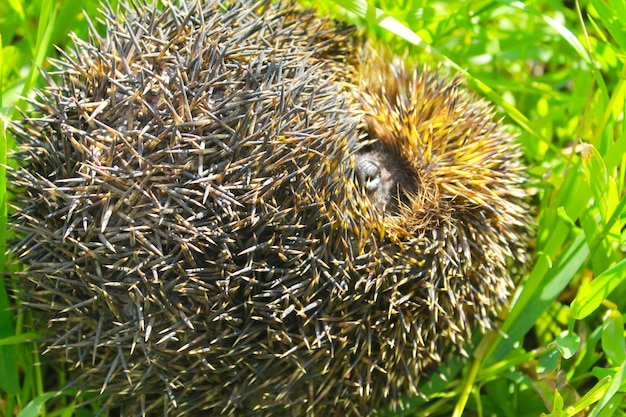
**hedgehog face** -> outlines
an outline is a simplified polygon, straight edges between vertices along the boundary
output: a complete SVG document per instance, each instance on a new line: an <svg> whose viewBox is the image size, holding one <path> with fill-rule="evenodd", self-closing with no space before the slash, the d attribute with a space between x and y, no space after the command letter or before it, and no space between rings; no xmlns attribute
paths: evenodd
<svg viewBox="0 0 626 417"><path fill-rule="evenodd" d="M355 174L358 184L365 192L370 201L379 213L383 213L387 215L397 215L400 203L405 199L407 194L413 187L403 167L403 163L398 156L386 150L381 146L377 146L370 150L361 152L356 155Z"/></svg>
<svg viewBox="0 0 626 417"><path fill-rule="evenodd" d="M364 185L371 202L384 217L387 228L397 234L412 236L419 231L437 229L442 223L461 222L474 216L500 219L495 213L505 213L506 218L503 223L518 224L523 212L518 203L525 196L519 186L524 180L517 161L521 154L513 142L513 137L502 130L493 120L493 111L487 103L476 99L462 88L459 78L449 81L426 69L408 68L396 59L390 65L383 58L365 73L377 75L364 80L362 103L366 112L367 130L371 143L357 156L356 175L362 183L364 178L375 178Z"/></svg>

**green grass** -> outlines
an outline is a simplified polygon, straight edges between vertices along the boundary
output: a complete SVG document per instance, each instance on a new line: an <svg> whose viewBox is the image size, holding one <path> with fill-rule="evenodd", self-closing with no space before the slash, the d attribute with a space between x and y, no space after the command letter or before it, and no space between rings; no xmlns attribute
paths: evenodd
<svg viewBox="0 0 626 417"><path fill-rule="evenodd" d="M407 403L403 416L576 416L606 417L626 415L626 349L624 326L626 307L626 240L624 234L625 211L626 127L624 116L626 100L626 0L554 1L473 1L379 0L375 6L363 0L320 0L307 2L362 27L370 38L407 57L464 74L470 86L496 104L511 129L518 132L529 166L529 187L537 221L533 262L520 284L508 311L502 315L501 331L478 336L476 347L468 361L450 360L432 380L424 383L421 390L432 398L428 403L418 398ZM85 36L87 28L81 9L96 17L97 2L90 0L11 0L0 2L0 117L0 164L7 164L6 153L13 145L5 130L7 121L18 116L14 106L27 107L21 96L28 96L41 82L38 68L46 68L46 57L55 55L54 45L67 46L69 30ZM0 415L43 416L95 415L98 406L76 409L73 393L54 396L67 378L63 370L44 366L25 324L30 318L11 308L5 281L0 280ZM7 199L4 168L0 168L0 246L11 234L6 225ZM16 268L0 255L6 271Z"/></svg>

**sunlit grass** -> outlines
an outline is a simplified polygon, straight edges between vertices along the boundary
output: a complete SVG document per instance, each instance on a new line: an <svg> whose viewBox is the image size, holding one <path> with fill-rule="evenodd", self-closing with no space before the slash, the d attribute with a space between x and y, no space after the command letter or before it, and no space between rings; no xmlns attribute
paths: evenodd
<svg viewBox="0 0 626 417"><path fill-rule="evenodd" d="M407 403L403 415L466 416L573 416L583 412L590 416L625 416L626 362L623 315L626 310L625 210L626 126L623 121L626 98L626 2L622 0L592 0L582 3L549 1L471 1L379 0L375 5L362 0L318 0L310 4L360 26L371 40L411 59L464 75L469 86L497 105L501 115L519 136L529 167L529 187L537 224L532 262L501 322L500 331L478 336L472 357L464 361L452 360L440 369L446 380L437 375L420 387L432 400L415 399ZM46 68L46 57L56 54L53 45L67 46L69 30L84 37L87 27L81 9L96 17L97 2L90 0L13 0L0 3L0 123L0 245L4 246L11 233L7 228L6 155L13 145L5 130L7 121L19 115L14 106L28 107L21 98L30 95L33 87L41 85L39 68ZM91 408L76 410L73 395L54 396L66 380L63 370L39 365L41 359L32 340L34 331L23 325L29 317L9 307L7 282L0 282L0 415L94 415ZM0 255L6 271L15 268Z"/></svg>

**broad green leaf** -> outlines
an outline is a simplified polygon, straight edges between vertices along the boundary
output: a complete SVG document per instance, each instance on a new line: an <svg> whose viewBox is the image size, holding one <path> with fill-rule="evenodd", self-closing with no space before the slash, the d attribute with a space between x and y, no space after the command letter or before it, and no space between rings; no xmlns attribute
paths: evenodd
<svg viewBox="0 0 626 417"><path fill-rule="evenodd" d="M625 402L626 395L622 393L619 393L614 396L611 399L604 407L597 417L611 417L615 416L623 417L623 414L615 414L624 406Z"/></svg>
<svg viewBox="0 0 626 417"><path fill-rule="evenodd" d="M52 397L58 394L58 392L48 392L43 394L36 397L26 405L22 411L16 417L38 417L41 415L41 411L46 401Z"/></svg>
<svg viewBox="0 0 626 417"><path fill-rule="evenodd" d="M626 277L626 259L624 259L589 282L584 280L580 287L577 295L571 305L571 313L573 318L581 320L588 316L598 308L604 299L606 299L609 295Z"/></svg>
<svg viewBox="0 0 626 417"><path fill-rule="evenodd" d="M611 7L602 0L591 0L591 3L600 17L602 21L618 44L624 49L626 49L626 28L624 24L624 14L620 15L616 12L624 10L624 6L619 4L619 1L612 1Z"/></svg>
<svg viewBox="0 0 626 417"><path fill-rule="evenodd" d="M558 368L560 357L559 351L556 349L550 349L539 357L537 364L537 372L541 374L548 374L556 371Z"/></svg>
<svg viewBox="0 0 626 417"><path fill-rule="evenodd" d="M575 274L584 263L589 253L589 249L585 243L584 233L580 233L564 252L554 261L552 267L546 270L543 262L537 264L531 273L530 282L532 277L533 286L525 286L519 297L514 303L510 312L501 328L507 335L506 339L500 337L493 346L486 363L491 364L502 359L512 349L513 345L523 337L534 324L537 319L549 306L569 283ZM533 276L537 270L537 275Z"/></svg>
<svg viewBox="0 0 626 417"><path fill-rule="evenodd" d="M0 267L3 273L7 271L5 250L7 242L7 219L6 168L6 159L7 147L6 132L4 124L4 120L0 120ZM15 395L19 390L19 383L17 351L13 345L0 346L0 388L10 394ZM7 292L4 276L0 277L0 339L12 337L14 333L13 313Z"/></svg>
<svg viewBox="0 0 626 417"><path fill-rule="evenodd" d="M570 359L578 350L580 346L581 341L579 336L575 334L565 331L555 339L553 343L555 344L559 352L564 359Z"/></svg>
<svg viewBox="0 0 626 417"><path fill-rule="evenodd" d="M583 144L582 160L582 164L586 178L590 186L594 200L597 205L600 209L603 218L607 221L608 217L607 210L606 193L608 185L608 173L602 157L594 146L590 144Z"/></svg>
<svg viewBox="0 0 626 417"><path fill-rule="evenodd" d="M603 351L604 351L609 362L613 366L620 366L626 359L626 344L624 334L624 321L620 312L614 309L610 309L604 320L602 334L602 338L601 342Z"/></svg>
<svg viewBox="0 0 626 417"><path fill-rule="evenodd" d="M551 415L554 415L554 413L558 413L557 416L563 410L564 402L562 397L558 391L559 390L554 390L554 398L552 406Z"/></svg>
<svg viewBox="0 0 626 417"><path fill-rule="evenodd" d="M571 406L566 408L567 416L574 416L596 403L606 396L612 381L610 377L606 377L601 379L591 388L585 393L581 399Z"/></svg>
<svg viewBox="0 0 626 417"><path fill-rule="evenodd" d="M583 212L580 217L580 223L585 233L587 244L593 251L591 255L592 269L594 272L601 273L612 265L612 248L606 236L603 235L602 216L595 210L589 210Z"/></svg>
<svg viewBox="0 0 626 417"><path fill-rule="evenodd" d="M0 339L0 346L5 346L23 343L30 342L40 337L40 335L36 333L31 332L29 333L24 333L17 335L1 338Z"/></svg>
<svg viewBox="0 0 626 417"><path fill-rule="evenodd" d="M590 417L597 417L603 410L622 386L624 382L626 375L626 362L623 362L611 380L606 392L599 401L597 405L593 410L589 416Z"/></svg>

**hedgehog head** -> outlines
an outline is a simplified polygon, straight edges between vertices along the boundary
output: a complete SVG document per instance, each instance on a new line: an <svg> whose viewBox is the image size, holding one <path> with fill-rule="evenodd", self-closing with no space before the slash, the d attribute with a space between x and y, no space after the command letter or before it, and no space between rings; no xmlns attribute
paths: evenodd
<svg viewBox="0 0 626 417"><path fill-rule="evenodd" d="M476 98L465 89L460 78L448 79L425 67L410 67L398 59L378 59L366 64L368 77L363 80L361 101L366 114L367 144L356 157L356 176L372 202L383 215L388 234L409 237L419 231L438 229L444 224L490 219L488 226L494 230L524 228L527 223L524 191L520 186L524 181L523 166L519 163L521 153L512 135L494 120L494 110L487 102Z"/></svg>

